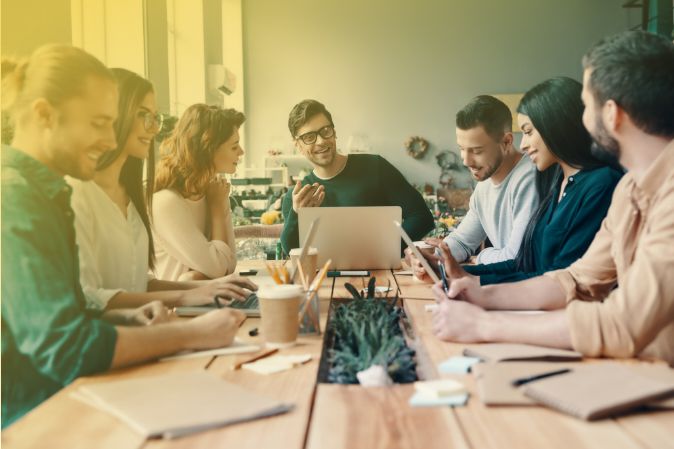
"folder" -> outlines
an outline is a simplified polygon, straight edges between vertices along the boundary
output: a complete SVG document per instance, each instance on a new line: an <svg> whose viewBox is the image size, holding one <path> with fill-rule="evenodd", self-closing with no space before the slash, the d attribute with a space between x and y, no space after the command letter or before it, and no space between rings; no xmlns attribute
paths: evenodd
<svg viewBox="0 0 674 449"><path fill-rule="evenodd" d="M225 381L204 371L183 373L174 373L156 376L83 385L74 393L77 398L97 408L116 416L145 437L161 437L169 439L213 428L288 412L293 406L255 394L239 386Z"/></svg>
<svg viewBox="0 0 674 449"><path fill-rule="evenodd" d="M487 362L512 361L525 360L550 361L573 361L582 359L582 354L575 351L558 349L524 344L494 343L489 344L481 344L468 347L464 349L463 356L476 357Z"/></svg>
<svg viewBox="0 0 674 449"><path fill-rule="evenodd" d="M674 381L657 380L643 375L623 364L611 363L595 363L573 368L571 372L539 380L525 385L523 389L525 395L539 403L584 420L596 420L631 410L652 401L668 397L674 394Z"/></svg>

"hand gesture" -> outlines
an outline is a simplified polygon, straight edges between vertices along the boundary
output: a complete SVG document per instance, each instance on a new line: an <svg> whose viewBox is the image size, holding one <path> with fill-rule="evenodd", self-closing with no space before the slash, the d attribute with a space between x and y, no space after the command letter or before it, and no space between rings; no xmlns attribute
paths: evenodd
<svg viewBox="0 0 674 449"><path fill-rule="evenodd" d="M301 207L317 207L321 205L325 197L325 191L323 185L316 183L302 186L301 181L297 181L292 193L293 209L297 214Z"/></svg>
<svg viewBox="0 0 674 449"><path fill-rule="evenodd" d="M229 205L230 184L225 178L217 174L216 176L209 184L206 190L206 200L210 207L225 207Z"/></svg>

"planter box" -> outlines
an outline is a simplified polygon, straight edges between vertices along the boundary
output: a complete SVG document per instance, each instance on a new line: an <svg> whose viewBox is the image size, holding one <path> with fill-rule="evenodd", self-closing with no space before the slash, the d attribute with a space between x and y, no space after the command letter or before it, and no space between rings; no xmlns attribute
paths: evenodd
<svg viewBox="0 0 674 449"><path fill-rule="evenodd" d="M348 304L357 300L350 298L333 298L330 303L326 328L324 334L323 343L317 378L317 383L337 383L330 380L330 371L332 367L330 350L336 345L336 338L334 326L334 318L337 307ZM402 338L403 337L407 347L411 349L411 344L415 339L412 328L405 312L400 303L400 299L396 299L396 304L399 308L399 325ZM419 378L415 370L414 378L406 381L413 382ZM385 299L381 298L374 300L384 301Z"/></svg>

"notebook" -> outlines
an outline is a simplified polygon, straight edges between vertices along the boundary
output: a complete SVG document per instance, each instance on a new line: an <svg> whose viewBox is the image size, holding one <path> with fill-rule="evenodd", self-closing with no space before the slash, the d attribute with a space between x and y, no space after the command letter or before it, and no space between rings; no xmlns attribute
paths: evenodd
<svg viewBox="0 0 674 449"><path fill-rule="evenodd" d="M481 363L472 366L472 372L476 382L477 394L482 403L489 405L530 405L536 403L531 399L525 396L521 388L513 387L512 381L519 379L549 372L564 368L569 368L573 369L581 364L550 362L519 362Z"/></svg>
<svg viewBox="0 0 674 449"><path fill-rule="evenodd" d="M173 373L157 376L83 385L74 393L77 398L93 406L116 416L145 437L154 437L173 438L213 428L283 413L291 410L293 406L251 392L237 385L229 383L213 375L203 371L184 373Z"/></svg>
<svg viewBox="0 0 674 449"><path fill-rule="evenodd" d="M549 361L570 361L582 359L582 354L573 351L521 344L495 343L470 346L464 349L463 354L465 356L481 358L484 361L494 362L505 361L530 360Z"/></svg>
<svg viewBox="0 0 674 449"><path fill-rule="evenodd" d="M572 372L535 381L522 387L525 395L537 402L576 417L587 420L596 420L631 410L654 400L663 398L674 394L674 381L656 380L642 375L624 365L609 363L596 363L574 368Z"/></svg>

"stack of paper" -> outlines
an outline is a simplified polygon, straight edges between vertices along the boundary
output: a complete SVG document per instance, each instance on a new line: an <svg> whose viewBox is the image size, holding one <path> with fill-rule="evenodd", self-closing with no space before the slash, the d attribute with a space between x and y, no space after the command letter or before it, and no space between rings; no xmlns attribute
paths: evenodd
<svg viewBox="0 0 674 449"><path fill-rule="evenodd" d="M310 361L313 357L309 354L303 354L301 355L278 355L258 360L254 362L243 364L242 368L261 374L271 374L292 369L293 367Z"/></svg>
<svg viewBox="0 0 674 449"><path fill-rule="evenodd" d="M464 406L468 398L468 394L464 385L456 380L448 379L439 379L437 380L415 382L415 394L410 398L409 405L417 407L442 406Z"/></svg>
<svg viewBox="0 0 674 449"><path fill-rule="evenodd" d="M173 438L192 433L226 425L284 413L292 409L292 405L282 403L250 392L239 386L232 384L204 371L183 373L175 373L158 376L82 385L73 395L93 406L116 416L146 437L156 437Z"/></svg>

